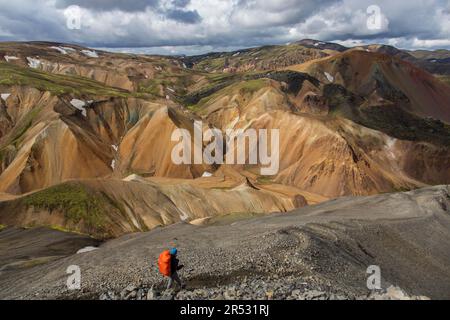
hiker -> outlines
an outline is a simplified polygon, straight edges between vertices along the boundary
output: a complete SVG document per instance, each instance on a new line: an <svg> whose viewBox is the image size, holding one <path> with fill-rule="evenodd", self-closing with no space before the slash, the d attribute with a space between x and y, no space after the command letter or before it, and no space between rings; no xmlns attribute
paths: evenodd
<svg viewBox="0 0 450 320"><path fill-rule="evenodd" d="M183 289L185 286L179 277L177 271L183 268L183 265L179 265L179 261L177 258L177 252L178 252L176 248L172 248L172 249L164 251L160 256L158 262L160 273L165 276L169 277L169 281L167 287L169 290L173 285L174 281L179 284L179 286Z"/></svg>

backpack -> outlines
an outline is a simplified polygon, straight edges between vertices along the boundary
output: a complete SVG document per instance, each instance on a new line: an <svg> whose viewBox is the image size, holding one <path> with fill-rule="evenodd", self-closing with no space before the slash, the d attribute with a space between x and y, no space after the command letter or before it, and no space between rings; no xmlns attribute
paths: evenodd
<svg viewBox="0 0 450 320"><path fill-rule="evenodd" d="M171 276L171 258L170 251L168 250L164 251L160 254L158 261L159 270L161 274L168 277Z"/></svg>

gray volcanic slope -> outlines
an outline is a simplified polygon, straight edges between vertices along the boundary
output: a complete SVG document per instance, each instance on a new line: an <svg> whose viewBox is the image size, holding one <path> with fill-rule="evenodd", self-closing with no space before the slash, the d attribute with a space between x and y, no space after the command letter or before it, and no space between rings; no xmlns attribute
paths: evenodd
<svg viewBox="0 0 450 320"><path fill-rule="evenodd" d="M317 291L329 292L331 298L351 298L366 297L368 293L366 286L366 270L369 265L380 265L383 280L382 287L398 286L411 295L423 295L435 299L450 298L450 186L437 186L404 193L386 194L368 197L347 197L300 209L290 213L238 221L225 225L196 226L184 223L143 233L128 235L102 244L99 249L88 253L70 255L64 258L31 267L0 274L0 298L102 298L110 297L134 298L136 294L140 297L153 285L152 296L158 292L165 282L157 271L155 263L159 252L175 244L180 250L179 258L185 266L179 275L187 281L187 289L177 292L174 299L203 298L261 298L288 299L304 297L300 292ZM66 268L70 265L79 265L82 273L82 291L68 291L65 287L67 277ZM137 287L132 295L126 296L126 286ZM1 259L5 255L2 246Z"/></svg>

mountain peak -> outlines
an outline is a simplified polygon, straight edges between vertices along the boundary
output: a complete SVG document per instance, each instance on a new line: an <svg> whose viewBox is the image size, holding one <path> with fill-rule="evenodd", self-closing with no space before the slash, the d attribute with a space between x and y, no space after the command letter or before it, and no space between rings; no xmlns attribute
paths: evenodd
<svg viewBox="0 0 450 320"><path fill-rule="evenodd" d="M335 43L311 39L303 39L295 43L311 48L315 48L323 50L332 50L342 52L348 49L348 48L339 44Z"/></svg>

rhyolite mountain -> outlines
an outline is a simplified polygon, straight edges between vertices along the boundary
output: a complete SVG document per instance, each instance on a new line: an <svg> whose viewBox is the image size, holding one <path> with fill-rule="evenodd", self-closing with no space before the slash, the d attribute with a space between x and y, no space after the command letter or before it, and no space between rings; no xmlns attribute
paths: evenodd
<svg viewBox="0 0 450 320"><path fill-rule="evenodd" d="M386 46L346 48L340 45L311 40L303 40L291 44L247 49L229 53L215 53L190 57L153 56L111 53L67 44L38 42L0 43L0 223L9 226L46 226L89 234L99 238L115 237L128 232L143 231L181 221L195 221L216 216L262 214L287 211L341 196L374 194L414 189L426 186L450 183L450 87L446 82L450 64L445 52L409 52ZM171 159L172 148L171 133L178 128L193 130L194 120L202 120L205 126L221 129L280 129L280 170L275 176L261 176L259 165L175 165Z"/></svg>

